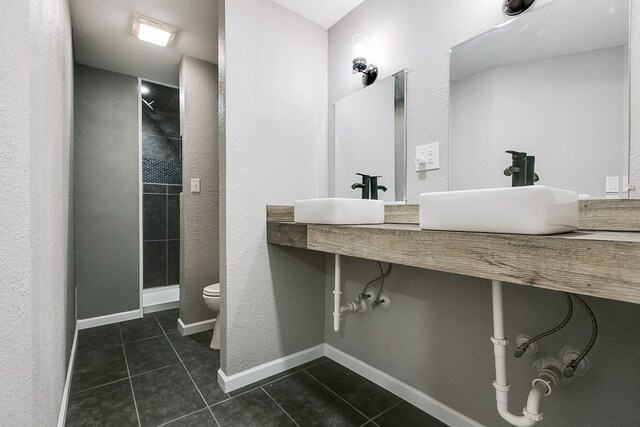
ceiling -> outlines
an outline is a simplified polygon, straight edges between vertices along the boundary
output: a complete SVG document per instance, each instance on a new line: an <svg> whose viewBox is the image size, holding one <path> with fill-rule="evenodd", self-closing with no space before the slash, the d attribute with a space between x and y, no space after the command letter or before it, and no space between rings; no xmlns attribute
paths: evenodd
<svg viewBox="0 0 640 427"><path fill-rule="evenodd" d="M73 32L75 62L124 74L130 75L174 86L178 86L178 67L180 59L185 55L213 63L217 63L217 0L70 0L71 17ZM141 41L131 35L132 12L178 27L178 33L171 47L164 48Z"/></svg>
<svg viewBox="0 0 640 427"><path fill-rule="evenodd" d="M170 85L177 86L179 60L185 55L217 64L217 29L218 25L217 0L70 0L71 17L73 30L75 62ZM272 0L284 7L326 28L330 27L365 0ZM180 28L171 48L164 48L140 41L131 34L133 12Z"/></svg>
<svg viewBox="0 0 640 427"><path fill-rule="evenodd" d="M312 21L325 28L329 28L365 0L324 0L320 1L316 0L272 0L275 2Z"/></svg>

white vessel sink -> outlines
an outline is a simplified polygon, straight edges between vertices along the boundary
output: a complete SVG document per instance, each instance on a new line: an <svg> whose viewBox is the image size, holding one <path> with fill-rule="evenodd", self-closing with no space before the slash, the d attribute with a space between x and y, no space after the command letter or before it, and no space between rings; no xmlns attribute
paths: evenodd
<svg viewBox="0 0 640 427"><path fill-rule="evenodd" d="M576 192L538 185L521 187L468 190L421 194L419 206L420 229L480 232L546 235L575 231L578 226L578 196Z"/></svg>
<svg viewBox="0 0 640 427"><path fill-rule="evenodd" d="M316 199L297 200L294 204L294 221L298 223L330 224L334 225L359 224L380 224L384 223L384 201L380 200L354 199L344 198L322 198Z"/></svg>

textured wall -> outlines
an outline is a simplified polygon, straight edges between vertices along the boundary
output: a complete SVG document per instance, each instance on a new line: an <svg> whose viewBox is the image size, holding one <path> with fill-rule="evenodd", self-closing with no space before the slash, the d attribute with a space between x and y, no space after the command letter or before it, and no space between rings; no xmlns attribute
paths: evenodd
<svg viewBox="0 0 640 427"><path fill-rule="evenodd" d="M13 1L3 4L2 12L6 22L0 30L0 42L2 46L0 92L0 205L4 208L0 220L0 292L4 304L0 318L3 328L0 355L0 414L4 425L56 425L66 371L66 357L68 346L73 337L74 313L68 306L68 297L72 299L73 290L70 284L73 248L69 236L69 194L71 135L72 75L71 31L68 7L65 1L32 1L26 2Z"/></svg>
<svg viewBox="0 0 640 427"><path fill-rule="evenodd" d="M225 1L218 1L218 113L219 183L219 272L221 291L220 309L222 314L219 319L220 323L219 327L221 332L220 336L221 342L221 349L226 349L226 315L227 310L226 297L226 287L225 280L227 268L226 261L226 234L224 230L226 222L226 112L226 44ZM226 366L226 351L222 350L220 355L221 357L221 366Z"/></svg>
<svg viewBox="0 0 640 427"><path fill-rule="evenodd" d="M630 62L630 121L630 165L629 176L630 182L636 189L630 192L630 198L640 198L640 8L638 2L632 0L630 38L629 56Z"/></svg>
<svg viewBox="0 0 640 427"><path fill-rule="evenodd" d="M468 416L488 426L506 426L495 411L495 394L491 384L494 375L492 347L488 339L492 335L490 288L489 281L396 266L384 286L392 301L392 308L348 317L343 334L333 333L330 309L325 309L325 330L327 342L432 396ZM506 20L500 11L498 2L447 2L404 0L391 3L383 0L368 0L329 30L329 103L360 88L359 79L349 73L351 36L360 31L367 33L380 48L378 64L382 78L404 67L411 69L408 78L408 153L414 152L416 145L434 141L441 142L441 170L423 174L409 172L408 191L409 201L416 203L421 192L447 189L447 153L449 85L448 48ZM637 332L640 322L640 306L612 301L589 298L600 323L601 333L591 356L593 369L586 378L577 378L570 387L558 389L541 405L546 416L541 426L634 426L640 418L640 409L627 398L640 392L640 374L636 368L640 342ZM555 325L564 315L564 299L560 293L518 286L506 286L505 293L507 336L512 339L519 332L534 334ZM574 319L565 330L542 344L540 356L555 356L563 345L584 346L589 338L591 324L577 307ZM534 373L531 369L532 359L510 359L508 368L512 391L512 410L516 411L525 404L527 390ZM376 276L377 266L371 261L344 259L343 266L347 298L353 298L366 282ZM329 273L325 295L325 305L330 306L333 279ZM327 257L327 270L332 271L332 258ZM632 80L640 74L632 67ZM535 2L537 7L547 2Z"/></svg>
<svg viewBox="0 0 640 427"><path fill-rule="evenodd" d="M207 62L184 56L180 64L180 109L183 151L183 192L181 198L181 222L180 315L180 319L186 324L202 321L214 317L212 312L205 305L202 296L203 288L210 284L219 282L219 223L218 178L217 67ZM190 193L190 182L191 178L200 178L201 193Z"/></svg>
<svg viewBox="0 0 640 427"><path fill-rule="evenodd" d="M327 54L327 31L269 0L227 1L225 5L224 39L226 43L226 55L220 62L225 71L221 113L225 114L225 139L221 146L223 191L226 196L222 214L222 257L225 267L221 276L224 315L222 369L229 375L322 343L324 259L321 255L266 245L265 205L292 202L297 199L326 196L327 176L326 146L327 94L326 78Z"/></svg>
<svg viewBox="0 0 640 427"><path fill-rule="evenodd" d="M78 318L83 319L139 309L139 226L138 222L139 202L139 166L138 149L139 131L137 78L81 65L75 67L75 175L76 269Z"/></svg>

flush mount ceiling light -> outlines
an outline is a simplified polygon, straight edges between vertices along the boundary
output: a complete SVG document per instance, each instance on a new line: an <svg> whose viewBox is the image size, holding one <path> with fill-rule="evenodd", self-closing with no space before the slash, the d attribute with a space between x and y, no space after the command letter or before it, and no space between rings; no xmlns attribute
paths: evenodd
<svg viewBox="0 0 640 427"><path fill-rule="evenodd" d="M363 73L362 81L365 86L371 85L376 80L378 73L378 68L372 64L367 64L367 57L369 54L368 37L362 33L358 33L352 37L352 57L354 58L352 62L352 69L353 73Z"/></svg>
<svg viewBox="0 0 640 427"><path fill-rule="evenodd" d="M505 0L504 7L503 5L503 10L506 15L513 16L518 15L524 12L533 4L535 0Z"/></svg>
<svg viewBox="0 0 640 427"><path fill-rule="evenodd" d="M177 28L155 20L134 14L133 17L134 17L132 30L132 34L141 40L150 43L163 47L169 46L173 41L177 32Z"/></svg>

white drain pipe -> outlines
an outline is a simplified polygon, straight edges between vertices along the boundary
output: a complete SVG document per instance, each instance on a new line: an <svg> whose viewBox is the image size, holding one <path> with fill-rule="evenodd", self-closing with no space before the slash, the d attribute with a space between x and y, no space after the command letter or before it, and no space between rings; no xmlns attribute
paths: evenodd
<svg viewBox="0 0 640 427"><path fill-rule="evenodd" d="M495 366L496 378L493 384L496 390L497 409L502 418L514 426L523 427L531 427L543 418L539 410L542 396L550 394L552 386L557 384L558 378L553 378L543 370L538 378L533 381L533 385L528 397L527 406L523 411L523 415L519 416L510 413L508 407L508 392L510 387L507 380L506 361L506 347L509 341L505 339L504 325L502 282L493 280L492 284L493 318L494 333L491 340L494 344Z"/></svg>
<svg viewBox="0 0 640 427"><path fill-rule="evenodd" d="M341 311L340 313L341 295L341 260L340 255L336 253L334 256L335 261L334 282L334 309L333 313L334 321L334 331L338 333L340 329Z"/></svg>

